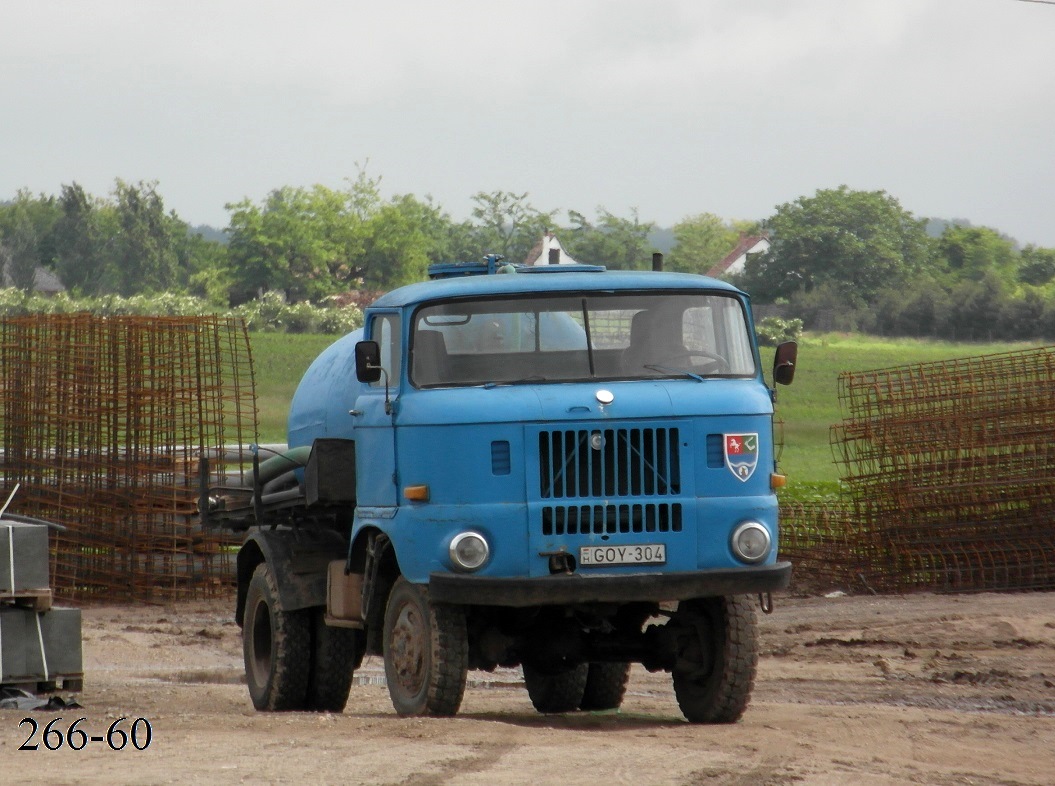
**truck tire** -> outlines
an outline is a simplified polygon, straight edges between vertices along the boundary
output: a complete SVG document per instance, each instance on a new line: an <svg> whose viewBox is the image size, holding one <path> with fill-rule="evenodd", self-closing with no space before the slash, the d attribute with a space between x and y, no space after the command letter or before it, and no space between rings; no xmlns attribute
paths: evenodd
<svg viewBox="0 0 1055 786"><path fill-rule="evenodd" d="M590 665L585 663L557 671L545 671L526 663L522 667L526 686L530 700L537 711L541 713L562 713L574 711L579 708L583 699Z"/></svg>
<svg viewBox="0 0 1055 786"><path fill-rule="evenodd" d="M749 702L757 664L757 637L756 618L751 596L724 596L683 602L672 621L686 629L681 641L678 663L672 673L674 690L680 709L691 723L734 723L741 717Z"/></svg>
<svg viewBox="0 0 1055 786"><path fill-rule="evenodd" d="M286 711L305 709L311 662L311 646L310 613L303 610L287 611L283 608L272 571L266 562L257 566L248 586L243 627L243 651L248 688L254 707L262 711Z"/></svg>
<svg viewBox="0 0 1055 786"><path fill-rule="evenodd" d="M462 607L430 602L426 588L399 577L393 586L386 605L383 633L383 648L385 671L391 700L397 713L402 716L450 716L456 714L463 698L468 668L468 641L465 615Z"/></svg>
<svg viewBox="0 0 1055 786"><path fill-rule="evenodd" d="M312 609L312 661L307 693L306 708L318 712L342 712L346 706L355 670L361 660L362 632L356 629L329 626L325 622L325 609Z"/></svg>
<svg viewBox="0 0 1055 786"><path fill-rule="evenodd" d="M594 711L618 709L622 703L629 679L631 667L630 663L595 663L589 663L587 678L579 708L586 711Z"/></svg>

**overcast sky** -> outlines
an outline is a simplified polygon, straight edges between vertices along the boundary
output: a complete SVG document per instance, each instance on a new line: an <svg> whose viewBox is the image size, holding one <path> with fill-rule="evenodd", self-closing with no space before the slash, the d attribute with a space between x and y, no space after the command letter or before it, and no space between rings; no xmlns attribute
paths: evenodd
<svg viewBox="0 0 1055 786"><path fill-rule="evenodd" d="M383 194L431 194L454 218L468 218L474 192L501 190L527 193L534 207L594 215L598 206L668 226L689 215L708 211L728 219L764 219L779 205L824 188L884 189L915 215L965 219L1003 231L1021 242L1055 246L1055 4L1014 0L576 0L399 2L226 0L167 2L148 0L0 0L0 200L13 198L19 188L52 195L74 180L96 195L109 195L115 179L157 181L166 205L191 224L227 225L226 202L263 199L274 187L320 184L339 189L368 160L368 173L381 176Z"/></svg>

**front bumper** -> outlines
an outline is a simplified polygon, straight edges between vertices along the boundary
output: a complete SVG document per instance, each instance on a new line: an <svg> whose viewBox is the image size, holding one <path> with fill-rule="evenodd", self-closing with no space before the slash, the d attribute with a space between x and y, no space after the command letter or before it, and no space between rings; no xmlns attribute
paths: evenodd
<svg viewBox="0 0 1055 786"><path fill-rule="evenodd" d="M429 583L430 599L437 602L464 605L488 605L518 608L600 602L621 603L640 601L673 601L693 598L770 592L786 588L791 581L791 562L779 562L773 565L745 568L683 572L593 576L583 573L530 578L498 578L447 573L431 573Z"/></svg>

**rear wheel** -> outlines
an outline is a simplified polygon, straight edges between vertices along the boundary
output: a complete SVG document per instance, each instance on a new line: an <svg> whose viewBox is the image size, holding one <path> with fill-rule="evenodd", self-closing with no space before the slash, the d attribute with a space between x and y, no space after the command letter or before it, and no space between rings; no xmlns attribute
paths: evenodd
<svg viewBox="0 0 1055 786"><path fill-rule="evenodd" d="M631 664L618 663L590 663L582 697L578 707L583 710L607 710L616 709L621 706L629 679Z"/></svg>
<svg viewBox="0 0 1055 786"><path fill-rule="evenodd" d="M464 692L468 668L468 642L465 615L461 607L430 602L426 588L399 577L393 586L386 606L383 636L384 663L389 692L395 710L402 716L427 715L444 716L457 714Z"/></svg>
<svg viewBox="0 0 1055 786"><path fill-rule="evenodd" d="M306 706L311 657L310 613L302 610L285 611L273 575L267 563L261 563L256 569L248 586L243 627L243 652L249 693L256 709L264 711L285 711L302 709Z"/></svg>
<svg viewBox="0 0 1055 786"><path fill-rule="evenodd" d="M346 705L353 679L354 671L362 657L362 632L356 629L329 626L325 622L325 609L312 609L312 658L310 678L308 683L306 705L307 709L323 712L342 712Z"/></svg>
<svg viewBox="0 0 1055 786"><path fill-rule="evenodd" d="M541 713L561 713L573 711L579 708L583 699L589 671L589 664L585 663L557 670L544 670L526 663L522 666L526 687L531 701L536 710Z"/></svg>
<svg viewBox="0 0 1055 786"><path fill-rule="evenodd" d="M687 719L694 723L734 723L741 717L749 702L757 664L757 633L755 613L751 596L728 596L693 600L682 603L671 622L683 629L679 644L678 661L672 673L674 689L679 706Z"/></svg>

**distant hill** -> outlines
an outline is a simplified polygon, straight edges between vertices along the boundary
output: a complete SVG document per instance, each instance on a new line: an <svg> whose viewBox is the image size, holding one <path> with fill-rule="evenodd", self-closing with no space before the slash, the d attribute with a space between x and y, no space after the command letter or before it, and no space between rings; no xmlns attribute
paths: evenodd
<svg viewBox="0 0 1055 786"><path fill-rule="evenodd" d="M936 238L941 236L947 227L951 226L956 227L970 228L974 226L972 222L966 219L961 218L945 219L932 217L926 219L925 229L928 236Z"/></svg>
<svg viewBox="0 0 1055 786"><path fill-rule="evenodd" d="M229 242L229 238L226 232L208 225L199 225L197 226L192 226L188 228L189 233L193 235L200 235L206 240L216 242L225 245Z"/></svg>
<svg viewBox="0 0 1055 786"><path fill-rule="evenodd" d="M962 218L944 219L931 217L926 219L925 230L929 237L937 238L941 236L947 227L972 228L978 226L967 219ZM1016 238L994 229L1001 237L1011 242L1015 249L1020 249L1021 245Z"/></svg>

